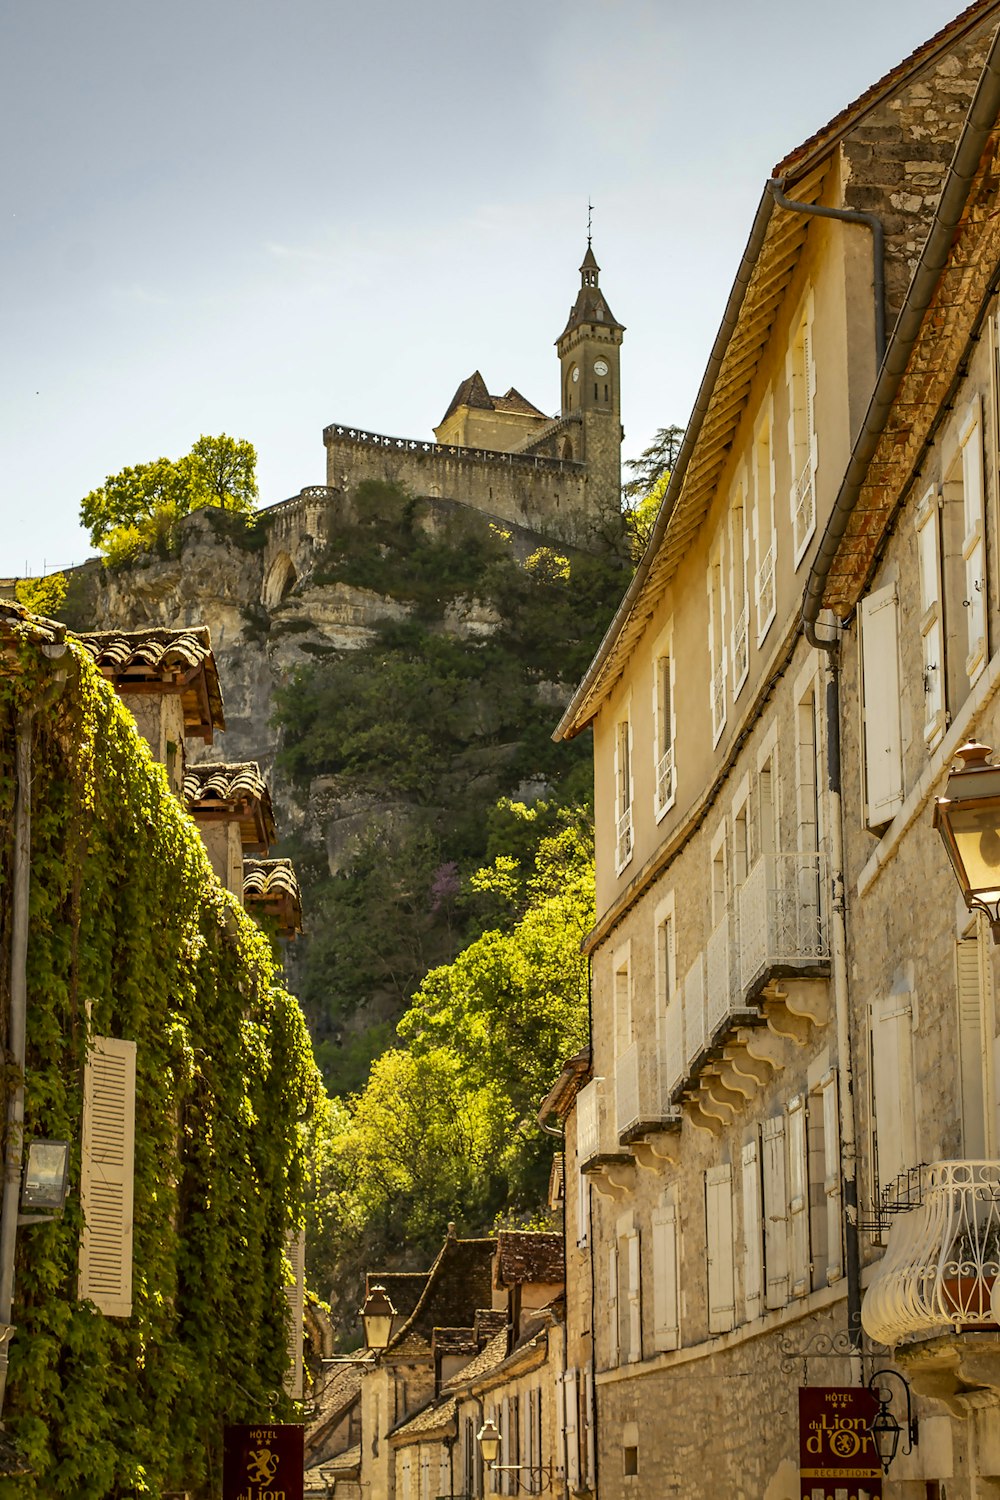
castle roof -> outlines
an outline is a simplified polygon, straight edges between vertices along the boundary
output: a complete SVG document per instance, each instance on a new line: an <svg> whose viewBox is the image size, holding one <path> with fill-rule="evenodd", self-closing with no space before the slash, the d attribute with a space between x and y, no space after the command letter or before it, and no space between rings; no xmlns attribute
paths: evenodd
<svg viewBox="0 0 1000 1500"><path fill-rule="evenodd" d="M571 308L566 326L556 342L560 343L572 330L586 323L596 323L622 332L625 326L616 320L599 285L599 265L588 240L587 250L580 268L581 286L575 302Z"/></svg>
<svg viewBox="0 0 1000 1500"><path fill-rule="evenodd" d="M446 421L456 410L463 406L476 409L516 413L546 419L544 414L512 386L503 396L490 395L480 372L476 370L457 389L442 420Z"/></svg>

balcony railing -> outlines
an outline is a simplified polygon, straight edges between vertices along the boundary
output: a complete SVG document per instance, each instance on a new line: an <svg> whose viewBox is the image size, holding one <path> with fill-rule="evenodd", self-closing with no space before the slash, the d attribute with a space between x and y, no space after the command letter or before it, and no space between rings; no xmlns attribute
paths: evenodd
<svg viewBox="0 0 1000 1500"><path fill-rule="evenodd" d="M668 1107L670 1102L684 1080L687 1071L686 1062L684 1016L684 995L681 987L671 998L666 1009L664 1028L661 1079L661 1089L664 1102Z"/></svg>
<svg viewBox="0 0 1000 1500"><path fill-rule="evenodd" d="M633 846L633 831L632 810L630 805L619 817L617 823L617 841L616 862L617 870L621 871L631 858Z"/></svg>
<svg viewBox="0 0 1000 1500"><path fill-rule="evenodd" d="M755 863L739 893L738 911L740 939L740 985L745 991L768 968L821 962L830 956L825 907L824 856L812 853L764 855Z"/></svg>
<svg viewBox="0 0 1000 1500"><path fill-rule="evenodd" d="M815 524L815 491L812 459L811 454L806 460L795 484L793 494L794 530L795 549L797 554L811 533Z"/></svg>
<svg viewBox="0 0 1000 1500"><path fill-rule="evenodd" d="M577 1151L579 1160L583 1163L599 1153L601 1145L601 1129L602 1079L594 1079L577 1094L576 1107L577 1133Z"/></svg>
<svg viewBox="0 0 1000 1500"><path fill-rule="evenodd" d="M616 1060L615 1080L616 1126L619 1136L641 1119L640 1092L639 1048L637 1043L632 1043Z"/></svg>
<svg viewBox="0 0 1000 1500"><path fill-rule="evenodd" d="M758 623L760 628L769 620L775 611L774 570L774 551L773 545L768 548L756 572L756 591Z"/></svg>
<svg viewBox="0 0 1000 1500"><path fill-rule="evenodd" d="M734 625L732 635L732 674L734 695L746 676L748 668L748 611L745 603Z"/></svg>
<svg viewBox="0 0 1000 1500"><path fill-rule="evenodd" d="M924 1167L921 1205L894 1217L885 1254L877 1268L862 1303L862 1325L872 1338L891 1345L947 1329L976 1329L996 1327L991 1311L991 1295L1000 1270L1000 1161L952 1160Z"/></svg>
<svg viewBox="0 0 1000 1500"><path fill-rule="evenodd" d="M744 1012L740 979L740 958L738 909L735 904L727 908L709 939L706 955L706 1022L708 1038L712 1038L733 1017Z"/></svg>
<svg viewBox="0 0 1000 1500"><path fill-rule="evenodd" d="M686 1060L689 1066L693 1065L704 1051L707 1043L704 974L704 957L700 953L684 979L684 1030L686 1049Z"/></svg>
<svg viewBox="0 0 1000 1500"><path fill-rule="evenodd" d="M724 658L715 668L712 680L712 707L713 735L717 738L725 722L726 716L726 680L725 663Z"/></svg>
<svg viewBox="0 0 1000 1500"><path fill-rule="evenodd" d="M656 770L656 808L659 812L670 803L674 796L674 749L670 745L659 759Z"/></svg>
<svg viewBox="0 0 1000 1500"><path fill-rule="evenodd" d="M653 1127L676 1117L665 1080L667 1075L666 1055L667 1045L665 1035L657 1045L635 1042L623 1051L616 1061L615 1088L615 1120L618 1137L637 1126Z"/></svg>

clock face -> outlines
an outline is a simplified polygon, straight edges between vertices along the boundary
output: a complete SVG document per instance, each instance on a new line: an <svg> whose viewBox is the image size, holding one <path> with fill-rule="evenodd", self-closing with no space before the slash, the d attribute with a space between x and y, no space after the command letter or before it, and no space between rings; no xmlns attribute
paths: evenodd
<svg viewBox="0 0 1000 1500"><path fill-rule="evenodd" d="M602 359L598 359L594 365L595 374L601 377L607 376L609 367L607 363Z"/></svg>
<svg viewBox="0 0 1000 1500"><path fill-rule="evenodd" d="M579 367L574 367L572 371L572 379L574 383L578 382L580 375Z"/></svg>

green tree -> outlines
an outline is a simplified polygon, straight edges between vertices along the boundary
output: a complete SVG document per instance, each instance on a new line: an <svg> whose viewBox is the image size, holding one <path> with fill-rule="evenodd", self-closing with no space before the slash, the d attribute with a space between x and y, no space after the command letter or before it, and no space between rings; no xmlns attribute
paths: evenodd
<svg viewBox="0 0 1000 1500"><path fill-rule="evenodd" d="M623 486L623 494L628 501L647 497L665 474L669 475L675 464L684 436L684 428L674 424L658 429L652 441L637 459L627 460L625 466L633 475Z"/></svg>
<svg viewBox="0 0 1000 1500"><path fill-rule="evenodd" d="M27 578L17 581L14 591L16 600L32 613L43 616L53 616L58 612L65 600L68 584L65 574L58 572L41 577Z"/></svg>
<svg viewBox="0 0 1000 1500"><path fill-rule="evenodd" d="M106 478L103 485L87 494L81 503L80 520L89 529L91 542L117 562L151 546L168 544L178 520L193 510L209 505L246 514L252 513L259 495L255 477L256 451L251 443L221 435L217 437L201 436L188 454L177 460L162 458L127 468Z"/></svg>

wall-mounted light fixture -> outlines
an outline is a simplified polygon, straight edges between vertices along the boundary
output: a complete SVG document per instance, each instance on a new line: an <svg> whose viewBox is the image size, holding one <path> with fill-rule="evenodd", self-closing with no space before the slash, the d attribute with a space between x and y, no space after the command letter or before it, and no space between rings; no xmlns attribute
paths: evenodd
<svg viewBox="0 0 1000 1500"><path fill-rule="evenodd" d="M894 1380L899 1382L905 1397L905 1430L907 1443L903 1450L904 1455L911 1453L917 1442L917 1421L912 1412L910 1388L904 1377L896 1370L884 1369L873 1373L867 1384L879 1403L879 1408L871 1421L869 1428L884 1474L888 1475L889 1469L897 1454L903 1427L892 1410L893 1389L886 1382Z"/></svg>
<svg viewBox="0 0 1000 1500"><path fill-rule="evenodd" d="M543 1465L502 1464L497 1461L501 1453L502 1441L501 1434L492 1419L486 1419L477 1435L483 1460L491 1472L517 1475L515 1482L520 1489L522 1482L519 1477L522 1472L532 1475L532 1490L541 1492L554 1488L555 1470L553 1462Z"/></svg>
<svg viewBox="0 0 1000 1500"><path fill-rule="evenodd" d="M971 740L955 752L962 764L950 772L943 796L935 801L933 824L941 836L965 901L970 910L981 910L989 920L995 943L1000 943L1000 767L990 764L991 748Z"/></svg>
<svg viewBox="0 0 1000 1500"><path fill-rule="evenodd" d="M41 1221L42 1213L47 1217L62 1210L67 1195L69 1168L69 1141L34 1140L28 1146L23 1174L20 1204L22 1210L36 1211L25 1217L19 1216L19 1221L28 1224Z"/></svg>

